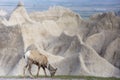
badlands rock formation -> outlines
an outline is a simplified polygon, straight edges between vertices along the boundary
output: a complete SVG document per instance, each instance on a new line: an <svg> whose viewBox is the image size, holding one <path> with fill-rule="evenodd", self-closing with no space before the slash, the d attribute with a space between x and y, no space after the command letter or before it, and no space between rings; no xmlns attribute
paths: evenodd
<svg viewBox="0 0 120 80"><path fill-rule="evenodd" d="M11 26L7 27L3 25L0 25L0 75L8 75L15 67L15 66L19 61L22 57L24 53L24 44L22 36L21 29L19 27L15 26L9 27Z"/></svg>
<svg viewBox="0 0 120 80"><path fill-rule="evenodd" d="M1 53L0 66L1 64L0 71L1 75L22 75L24 64L25 66L25 61L22 56L24 52L28 49L36 49L36 48L42 53L47 56L49 61L53 66L58 68L56 75L87 75L91 76L112 77L120 77L120 49L119 51L120 45L120 17L116 16L114 12L110 12L97 14L92 15L89 19L85 20L80 17L80 15L66 8L62 7L53 7L49 8L49 10L42 12L35 12L28 14L27 11L22 3L21 3L17 5L17 6L10 16L8 20L5 18L0 22L1 26L0 30L1 36L0 40L1 39L5 39L1 41L0 46ZM33 66L32 71L34 73L36 73L36 66ZM40 74L44 74L43 73L41 68ZM1 46L2 44L4 47ZM2 30L5 29L4 31ZM4 68L7 67L9 68Z"/></svg>

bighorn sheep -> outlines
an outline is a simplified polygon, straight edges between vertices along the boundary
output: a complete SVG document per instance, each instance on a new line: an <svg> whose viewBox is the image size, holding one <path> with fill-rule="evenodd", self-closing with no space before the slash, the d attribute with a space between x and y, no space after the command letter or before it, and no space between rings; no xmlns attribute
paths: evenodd
<svg viewBox="0 0 120 80"><path fill-rule="evenodd" d="M34 64L38 66L38 70L36 75L38 76L39 75L40 67L42 67L44 71L45 75L46 76L47 76L45 68L47 68L49 71L52 77L53 76L54 76L57 69L58 68L54 69L48 62L48 60L46 56L42 54L40 54L38 50L29 50L25 53L24 57L27 63L23 70L23 75L25 75L25 71L27 68L28 66L28 70L29 72L31 77L33 77L32 73L31 72L31 68L32 64Z"/></svg>

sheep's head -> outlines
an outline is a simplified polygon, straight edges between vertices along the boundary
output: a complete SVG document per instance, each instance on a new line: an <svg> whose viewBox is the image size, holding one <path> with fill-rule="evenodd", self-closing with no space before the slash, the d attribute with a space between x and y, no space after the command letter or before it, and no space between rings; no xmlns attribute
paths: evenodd
<svg viewBox="0 0 120 80"><path fill-rule="evenodd" d="M53 70L50 70L51 77L54 76L57 70L57 68Z"/></svg>
<svg viewBox="0 0 120 80"><path fill-rule="evenodd" d="M56 69L54 68L49 64L48 69L50 72L51 77L54 76L57 70L57 67Z"/></svg>

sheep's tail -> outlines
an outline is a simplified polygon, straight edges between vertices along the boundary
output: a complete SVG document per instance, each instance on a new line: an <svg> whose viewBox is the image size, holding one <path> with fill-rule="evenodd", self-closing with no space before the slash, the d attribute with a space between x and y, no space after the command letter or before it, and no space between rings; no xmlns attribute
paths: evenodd
<svg viewBox="0 0 120 80"><path fill-rule="evenodd" d="M25 55L28 50L27 49L24 53L23 58L25 58Z"/></svg>
<svg viewBox="0 0 120 80"><path fill-rule="evenodd" d="M25 60L28 56L29 58L30 52L30 50L26 50L24 53L23 57Z"/></svg>

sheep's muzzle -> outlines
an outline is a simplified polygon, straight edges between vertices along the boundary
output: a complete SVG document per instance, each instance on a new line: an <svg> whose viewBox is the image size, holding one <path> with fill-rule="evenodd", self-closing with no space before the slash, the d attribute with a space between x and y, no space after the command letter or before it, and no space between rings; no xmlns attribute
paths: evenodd
<svg viewBox="0 0 120 80"><path fill-rule="evenodd" d="M57 70L57 67L56 69L49 64L48 67L48 69L50 73L50 74L52 78L55 74Z"/></svg>

